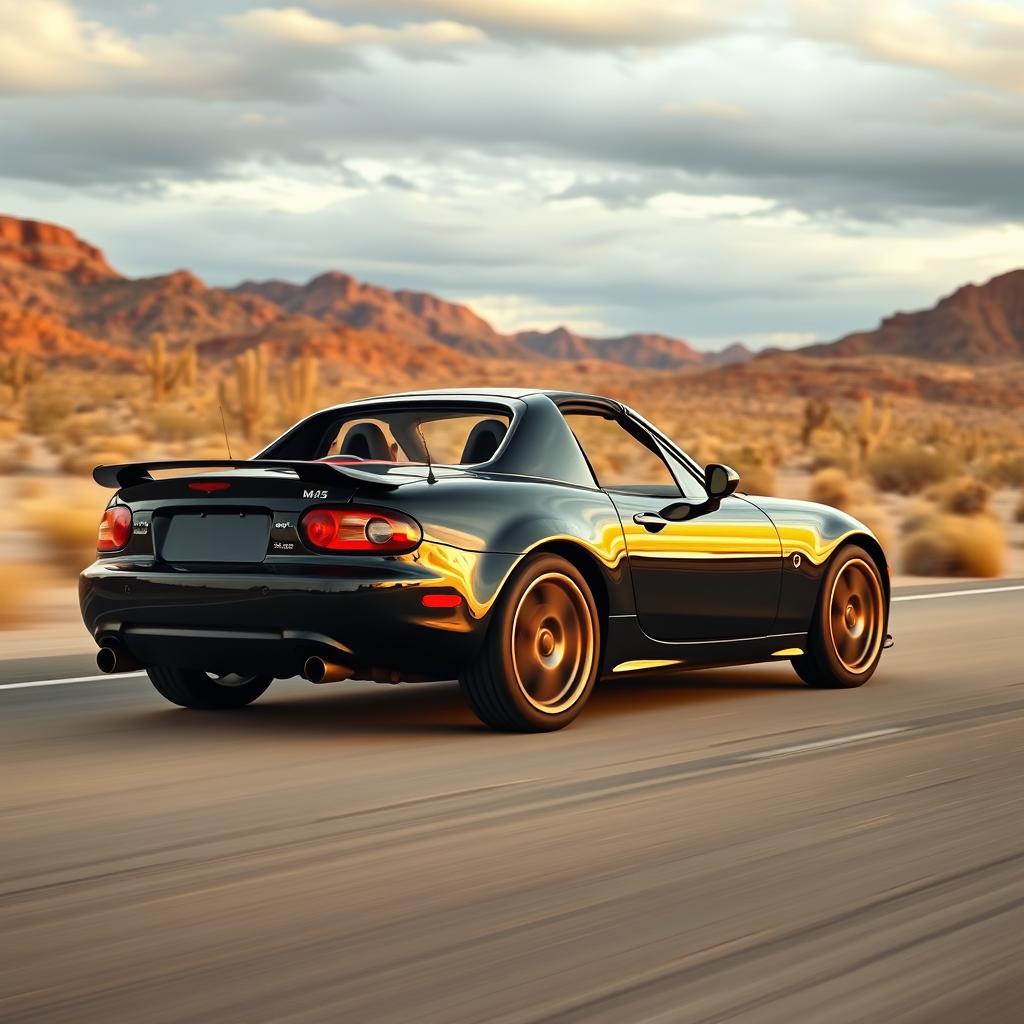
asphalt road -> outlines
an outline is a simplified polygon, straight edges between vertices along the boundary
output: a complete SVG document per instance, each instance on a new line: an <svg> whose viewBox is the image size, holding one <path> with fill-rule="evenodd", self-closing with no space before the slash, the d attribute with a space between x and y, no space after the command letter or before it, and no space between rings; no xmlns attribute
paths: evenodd
<svg viewBox="0 0 1024 1024"><path fill-rule="evenodd" d="M551 1021L566 1022L1020 1021L1024 1002L1024 589L901 601L893 608L896 645L869 686L850 692L811 692L783 665L603 683L580 721L562 734L497 736L476 725L452 684L406 687L278 682L258 704L239 713L195 713L164 705L142 677L17 688L8 684L94 673L87 658L7 663L0 678L0 838L0 1021L63 1022Z"/></svg>

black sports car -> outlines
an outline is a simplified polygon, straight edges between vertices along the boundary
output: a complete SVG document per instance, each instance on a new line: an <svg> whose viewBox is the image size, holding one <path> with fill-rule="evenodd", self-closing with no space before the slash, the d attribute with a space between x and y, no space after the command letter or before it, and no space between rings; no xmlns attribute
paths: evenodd
<svg viewBox="0 0 1024 1024"><path fill-rule="evenodd" d="M676 668L789 659L807 684L824 687L859 687L873 674L886 643L890 589L886 555L868 528L839 510L811 503L740 495L738 474L724 465L699 466L656 428L617 401L584 394L534 390L477 389L398 394L339 405L303 419L251 460L144 463L98 467L94 479L117 490L99 525L98 558L80 577L83 621L99 644L98 666L112 672L144 667L157 690L173 703L194 708L234 708L255 700L275 679L300 675L316 683L355 677L390 682L456 678L481 721L503 730L540 731L561 728L578 716L598 677Z"/></svg>

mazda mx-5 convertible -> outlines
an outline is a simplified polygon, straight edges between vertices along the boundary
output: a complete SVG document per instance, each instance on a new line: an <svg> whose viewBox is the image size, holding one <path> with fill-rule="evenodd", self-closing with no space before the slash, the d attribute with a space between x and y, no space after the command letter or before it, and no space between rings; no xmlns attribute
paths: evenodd
<svg viewBox="0 0 1024 1024"><path fill-rule="evenodd" d="M399 394L335 406L305 418L251 460L138 463L96 468L96 482L117 489L99 524L98 558L80 577L81 610L105 672L145 669L160 695L186 708L227 709L249 704L276 679L300 675L315 684L354 677L389 682L457 678L473 711L485 724L504 730L543 731L564 727L580 713L598 677L788 659L805 682L816 687L858 687L872 676L887 640L890 581L884 550L866 526L830 506L738 494L739 476L723 464L701 467L637 413L609 398L555 391L478 389Z"/></svg>

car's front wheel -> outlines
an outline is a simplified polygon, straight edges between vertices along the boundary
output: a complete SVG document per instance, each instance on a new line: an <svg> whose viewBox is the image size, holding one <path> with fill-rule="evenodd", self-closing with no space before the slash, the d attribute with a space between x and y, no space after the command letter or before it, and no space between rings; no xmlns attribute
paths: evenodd
<svg viewBox="0 0 1024 1024"><path fill-rule="evenodd" d="M887 626L887 605L881 571L872 556L858 545L848 544L836 554L825 573L808 636L807 648L804 654L791 660L798 674L808 685L823 688L852 688L865 684L877 667L885 641Z"/></svg>
<svg viewBox="0 0 1024 1024"><path fill-rule="evenodd" d="M476 715L487 725L504 731L539 732L561 729L575 719L588 699L599 671L600 628L595 601L581 573L569 562L552 554L529 557L506 584L494 608L484 647L478 659L460 675L460 686Z"/></svg>
<svg viewBox="0 0 1024 1024"><path fill-rule="evenodd" d="M155 689L170 702L186 708L206 710L222 710L242 707L249 704L263 694L272 682L272 676L250 676L231 674L219 675L196 670L164 666L152 666L147 669L147 673Z"/></svg>

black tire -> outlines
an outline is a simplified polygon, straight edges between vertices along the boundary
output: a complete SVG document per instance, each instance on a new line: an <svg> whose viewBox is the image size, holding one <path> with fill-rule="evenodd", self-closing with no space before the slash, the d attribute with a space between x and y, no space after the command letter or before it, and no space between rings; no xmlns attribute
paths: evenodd
<svg viewBox="0 0 1024 1024"><path fill-rule="evenodd" d="M460 674L460 688L480 721L496 730L520 732L546 732L564 728L577 717L589 697L599 672L601 631L596 604L584 577L571 563L557 556L543 554L527 558L507 582L495 605L483 649L476 661Z"/></svg>
<svg viewBox="0 0 1024 1024"><path fill-rule="evenodd" d="M272 682L272 676L215 676L202 671L164 666L150 666L146 671L155 689L168 701L186 708L205 710L224 710L246 706L263 694Z"/></svg>
<svg viewBox="0 0 1024 1024"><path fill-rule="evenodd" d="M876 670L884 644L888 625L888 604L881 570L872 556L856 544L846 544L836 553L825 572L808 635L807 649L804 654L792 659L793 666L802 680L811 687L834 689L859 687L868 681Z"/></svg>

